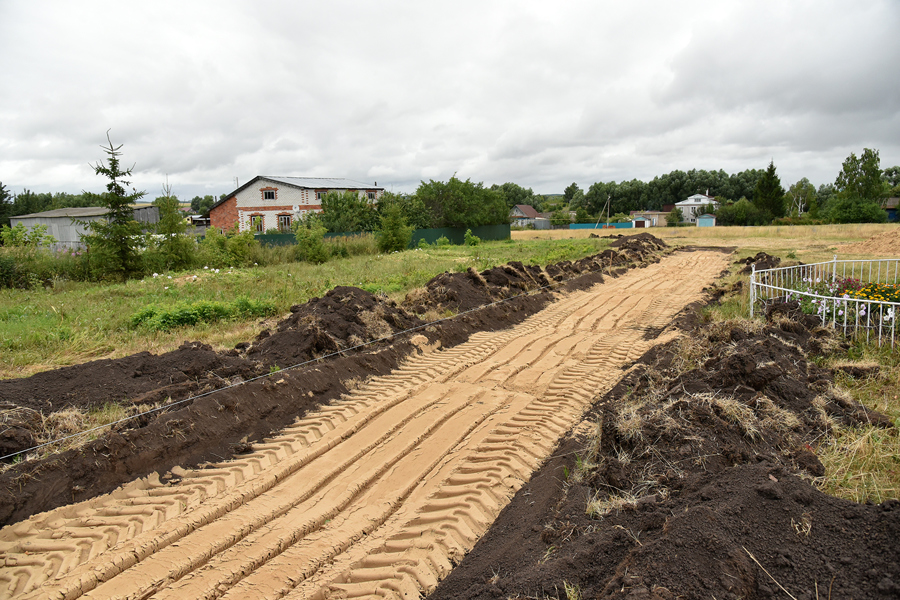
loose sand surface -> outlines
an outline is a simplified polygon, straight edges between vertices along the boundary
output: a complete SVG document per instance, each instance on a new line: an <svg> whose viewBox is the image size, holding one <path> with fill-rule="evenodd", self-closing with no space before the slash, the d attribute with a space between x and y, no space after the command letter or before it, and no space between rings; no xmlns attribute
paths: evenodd
<svg viewBox="0 0 900 600"><path fill-rule="evenodd" d="M152 476L127 485L113 493L37 515L0 530L0 549L6 557L0 597L45 598L287 598L396 596L409 598L431 589L472 546L594 398L606 392L622 376L622 369L654 344L673 338L673 331L658 335L685 306L702 298L702 290L727 266L728 255L715 251L682 252L584 291L572 292L515 327L499 332L475 334L466 342L448 350L428 348L393 373L367 381L350 395L305 417L240 458L197 470L175 469L168 482Z"/></svg>

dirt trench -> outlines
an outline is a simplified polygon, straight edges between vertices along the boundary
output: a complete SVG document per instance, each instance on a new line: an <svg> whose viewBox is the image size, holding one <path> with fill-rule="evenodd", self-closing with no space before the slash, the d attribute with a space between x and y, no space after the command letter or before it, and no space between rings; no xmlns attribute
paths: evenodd
<svg viewBox="0 0 900 600"><path fill-rule="evenodd" d="M169 479L151 475L98 498L42 513L0 531L0 548L6 565L0 573L0 597L129 598L278 598L394 596L410 598L433 589L487 529L500 511L586 410L591 400L609 389L622 376L622 369L653 345L676 335L665 328L679 311L702 296L702 289L727 266L727 254L711 251L681 253L586 290L572 292L508 331L473 334L468 341L445 351L431 347L424 335L414 341L424 350L390 374L376 377L331 405L321 407L237 459L198 469L173 469ZM290 386L284 377L271 385Z"/></svg>

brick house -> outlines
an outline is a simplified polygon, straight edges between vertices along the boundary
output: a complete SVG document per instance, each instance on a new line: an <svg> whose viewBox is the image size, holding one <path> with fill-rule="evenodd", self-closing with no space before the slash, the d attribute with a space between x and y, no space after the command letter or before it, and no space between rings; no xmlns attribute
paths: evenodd
<svg viewBox="0 0 900 600"><path fill-rule="evenodd" d="M237 226L240 231L252 231L260 233L274 229L290 232L293 221L310 212L322 212L321 199L330 191L340 192L353 191L375 202L384 194L384 188L344 178L279 177L271 176L257 176L212 206L210 210L210 226L225 231Z"/></svg>

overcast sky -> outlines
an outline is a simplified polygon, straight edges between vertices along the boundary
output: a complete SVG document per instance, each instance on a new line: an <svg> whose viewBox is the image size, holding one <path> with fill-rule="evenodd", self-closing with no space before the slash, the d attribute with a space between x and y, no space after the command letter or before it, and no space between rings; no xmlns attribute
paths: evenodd
<svg viewBox="0 0 900 600"><path fill-rule="evenodd" d="M0 181L12 192L100 191L105 183L88 165L102 158L107 129L134 170L133 183L151 198L159 195L166 176L180 198L229 192L256 175L346 177L412 193L421 180L457 177L491 184L512 181L541 193L559 193L573 180L585 189L595 181L647 180L675 169L764 169L772 158L785 187L805 175L816 185L833 182L845 157L866 147L880 149L882 168L900 163L900 1L790 1L663 0L651 1L329 1L181 1L0 0Z"/></svg>

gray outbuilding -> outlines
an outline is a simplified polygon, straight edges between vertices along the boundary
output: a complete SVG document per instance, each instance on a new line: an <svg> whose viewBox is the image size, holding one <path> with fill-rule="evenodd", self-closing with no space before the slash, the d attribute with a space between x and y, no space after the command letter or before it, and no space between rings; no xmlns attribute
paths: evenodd
<svg viewBox="0 0 900 600"><path fill-rule="evenodd" d="M13 228L20 223L28 229L36 225L47 225L47 234L52 236L58 241L51 249L56 250L82 247L81 236L88 232L86 223L103 219L109 211L103 207L81 207L77 208L66 208L10 217L10 224ZM134 207L134 218L145 228L159 221L159 210L157 206L148 205Z"/></svg>

